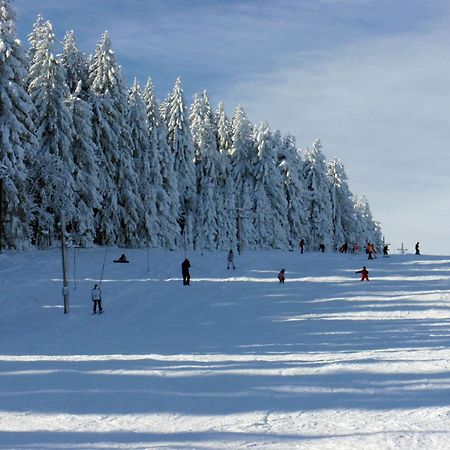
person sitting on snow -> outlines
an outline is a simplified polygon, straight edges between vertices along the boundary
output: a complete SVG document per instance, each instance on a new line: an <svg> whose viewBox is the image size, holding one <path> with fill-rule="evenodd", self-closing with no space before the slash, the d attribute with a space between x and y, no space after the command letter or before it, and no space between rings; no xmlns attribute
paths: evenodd
<svg viewBox="0 0 450 450"><path fill-rule="evenodd" d="M122 254L119 259L113 261L113 262L118 263L129 263L129 262L126 257L125 254Z"/></svg>
<svg viewBox="0 0 450 450"><path fill-rule="evenodd" d="M365 266L363 266L362 270L355 272L357 274L361 273L361 281L365 281L363 280L369 281L368 275L369 273Z"/></svg>

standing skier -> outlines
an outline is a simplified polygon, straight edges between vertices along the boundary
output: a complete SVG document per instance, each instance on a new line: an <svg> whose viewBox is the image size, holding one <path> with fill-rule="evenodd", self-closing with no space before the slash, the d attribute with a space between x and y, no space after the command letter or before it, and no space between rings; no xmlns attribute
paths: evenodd
<svg viewBox="0 0 450 450"><path fill-rule="evenodd" d="M365 281L363 280L369 281L368 275L369 273L365 266L363 266L362 270L355 272L357 274L361 273L361 281Z"/></svg>
<svg viewBox="0 0 450 450"><path fill-rule="evenodd" d="M279 283L284 283L285 279L285 270L284 268L278 273L278 277Z"/></svg>
<svg viewBox="0 0 450 450"><path fill-rule="evenodd" d="M420 255L419 242L417 242L415 246L415 253L416 255Z"/></svg>
<svg viewBox="0 0 450 450"><path fill-rule="evenodd" d="M230 250L227 257L227 263L228 261L227 269L229 269L231 264L233 269L235 269L234 260L234 255L232 249L230 249Z"/></svg>
<svg viewBox="0 0 450 450"><path fill-rule="evenodd" d="M300 241L299 245L301 253L302 255L304 252L305 240L302 238Z"/></svg>
<svg viewBox="0 0 450 450"><path fill-rule="evenodd" d="M93 314L96 314L97 308L98 305L99 313L103 312L101 301L102 303L102 296L101 289L97 286L99 285L95 284L94 287L91 292L91 296L93 303Z"/></svg>
<svg viewBox="0 0 450 450"><path fill-rule="evenodd" d="M191 266L189 261L187 258L182 262L181 267L182 267L183 285L188 286L190 285L190 274L189 270Z"/></svg>

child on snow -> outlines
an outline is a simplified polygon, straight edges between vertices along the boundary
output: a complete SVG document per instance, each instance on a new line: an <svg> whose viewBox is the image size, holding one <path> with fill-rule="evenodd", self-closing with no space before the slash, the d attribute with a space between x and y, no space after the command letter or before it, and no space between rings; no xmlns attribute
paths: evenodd
<svg viewBox="0 0 450 450"><path fill-rule="evenodd" d="M285 270L284 268L278 273L278 277L279 283L284 283L285 279Z"/></svg>
<svg viewBox="0 0 450 450"><path fill-rule="evenodd" d="M363 266L363 269L354 273L358 274L361 273L361 281L365 281L363 280L369 281L368 275L369 273L365 266Z"/></svg>

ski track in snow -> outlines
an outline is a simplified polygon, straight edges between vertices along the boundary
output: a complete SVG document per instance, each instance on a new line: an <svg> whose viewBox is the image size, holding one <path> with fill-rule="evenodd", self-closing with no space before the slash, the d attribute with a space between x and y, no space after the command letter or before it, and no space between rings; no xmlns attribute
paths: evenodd
<svg viewBox="0 0 450 450"><path fill-rule="evenodd" d="M0 253L0 449L321 449L448 449L450 406L450 261L449 257L400 255L367 262L365 255L301 254L294 252L248 252L236 257L237 270L226 270L226 253L190 253L192 286L182 287L180 269L183 253L151 250L148 269L146 250L126 250L130 265L112 264L111 260L124 250L109 249L102 286L105 314L91 316L90 290L100 275L105 249L69 251L70 314L63 315L60 249ZM367 264L371 281L362 283L354 272ZM287 280L283 286L275 278L281 267L286 267Z"/></svg>

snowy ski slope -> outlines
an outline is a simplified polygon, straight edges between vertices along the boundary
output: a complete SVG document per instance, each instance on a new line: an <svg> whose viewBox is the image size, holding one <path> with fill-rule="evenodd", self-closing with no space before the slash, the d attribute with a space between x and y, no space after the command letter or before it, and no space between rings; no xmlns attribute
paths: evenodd
<svg viewBox="0 0 450 450"><path fill-rule="evenodd" d="M100 276L106 250L98 248L69 252L70 315L63 315L61 250L6 252L0 255L0 449L159 449L447 449L450 436L450 257L399 255L368 261L364 255L317 254L293 252L247 252L235 259L237 270L226 270L226 253L190 253L192 286L182 287L180 265L185 255L180 252L151 251L141 250L125 251L131 264L112 264L112 260L124 252L120 249L108 249L102 286L105 314L91 315L90 289ZM354 272L367 264L371 281L362 283ZM288 280L283 286L277 282L276 274L284 266Z"/></svg>

